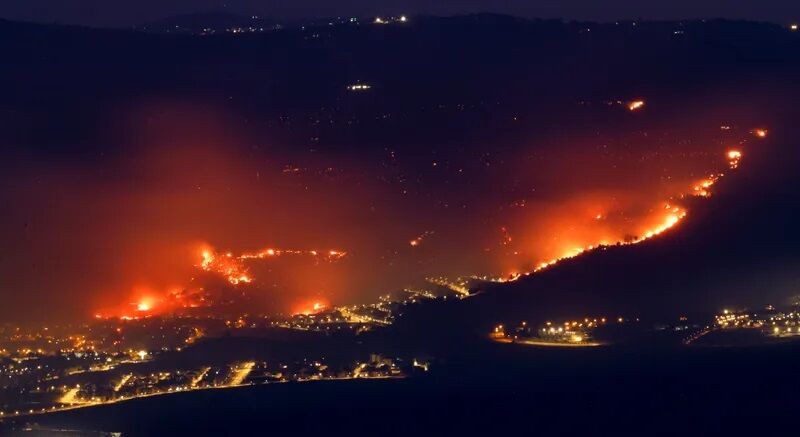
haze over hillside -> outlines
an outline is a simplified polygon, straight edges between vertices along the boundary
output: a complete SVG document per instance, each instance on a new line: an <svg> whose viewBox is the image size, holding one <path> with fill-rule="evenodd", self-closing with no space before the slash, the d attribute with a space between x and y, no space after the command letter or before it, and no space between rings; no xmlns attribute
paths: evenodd
<svg viewBox="0 0 800 437"><path fill-rule="evenodd" d="M129 20L145 24L133 29L104 29L0 20L0 206L0 434L56 433L146 435L334 435L364 431L386 435L620 435L792 434L796 421L800 340L800 171L799 126L800 30L795 26L755 21L776 13L781 1L726 5L725 14L748 20L566 21L484 13L436 17L414 11L482 8L481 3L421 5L408 12L392 2L320 4L305 16L332 16L330 8L352 7L372 16L285 20L300 3L262 5L264 13L240 13L238 0L220 12L180 15L180 3L99 3L95 11L46 10L30 16L76 16L84 23ZM503 3L500 8L537 8L538 17L565 10L601 19L626 1L590 4ZM626 14L693 16L711 7L703 3L626 5Z"/></svg>
<svg viewBox="0 0 800 437"><path fill-rule="evenodd" d="M723 164L721 154L755 127L781 124L794 96L774 91L790 81L797 69L798 35L780 26L742 22L669 22L590 25L480 15L365 26L345 24L254 34L205 37L173 36L3 22L1 47L11 62L0 74L5 84L0 131L8 155L35 164L37 171L21 177L11 164L5 174L32 193L23 200L29 203L5 229L19 258L5 265L5 281L27 311L49 311L32 301L55 287L64 292L46 299L70 317L81 317L160 297L171 287L183 287L200 261L200 246L245 253L278 244L295 249L352 252L340 262L319 266L301 257L269 271L251 267L259 282L256 292L265 311L291 311L314 300L331 303L368 302L386 292L422 285L424 277L471 275L506 276L578 246L640 234L654 219L651 205L690 187L696 178ZM52 246L51 239L22 238L19 229L46 233L72 229L80 236L88 219L105 221L53 259L25 259L33 244ZM89 211L63 206L59 227L39 217L55 195L87 203ZM642 113L627 112L621 102L639 98L648 101ZM154 218L177 200L191 213ZM115 193L127 193L126 214L119 216ZM97 260L71 265L77 251ZM349 85L369 84L366 92L348 91ZM355 189L345 204L336 193ZM289 231L299 219L306 223L302 232ZM472 239L450 238L468 228ZM132 186L121 175L133 175L140 183ZM738 196L737 189L722 189L722 196ZM719 127L734 123L732 134ZM39 187L58 187L59 195ZM34 274L46 264L49 274Z"/></svg>

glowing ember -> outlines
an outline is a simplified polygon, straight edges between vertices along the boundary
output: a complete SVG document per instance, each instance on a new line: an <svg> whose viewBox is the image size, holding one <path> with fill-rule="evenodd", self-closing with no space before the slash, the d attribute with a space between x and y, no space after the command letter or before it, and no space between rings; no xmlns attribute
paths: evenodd
<svg viewBox="0 0 800 437"><path fill-rule="evenodd" d="M651 228L646 230L639 236L632 239L617 242L616 244L623 245L637 244L657 236L676 226L687 214L686 210L670 202L664 204L665 215L660 223ZM573 248L566 251L560 256L550 260L537 263L531 271L523 275L529 275L548 268L563 260L573 258L585 252L609 245L609 243L604 241L597 245ZM702 197L710 197L710 189L723 174L712 175L692 186L690 193ZM730 150L725 153L731 169L736 169L743 154L740 150ZM522 275L515 273L505 279L497 280L501 282L514 281ZM594 216L595 221L603 218L603 214L598 214Z"/></svg>
<svg viewBox="0 0 800 437"><path fill-rule="evenodd" d="M250 260L259 260L287 255L308 256L312 257L317 261L333 262L347 256L346 252L339 250L331 250L321 253L316 250L301 250L268 248L258 252L247 252L240 255L235 255L229 252L223 255L207 250L202 251L202 258L199 267L205 271L216 273L226 278L229 283L233 285L247 284L252 283L254 279L245 265L243 261Z"/></svg>
<svg viewBox="0 0 800 437"><path fill-rule="evenodd" d="M729 167L732 169L736 169L742 156L742 153L738 150L729 150L726 155L729 161Z"/></svg>
<svg viewBox="0 0 800 437"><path fill-rule="evenodd" d="M694 185L692 194L697 196L704 197L710 197L711 193L709 189L713 185L717 182L718 176L712 175L708 178L703 180Z"/></svg>
<svg viewBox="0 0 800 437"><path fill-rule="evenodd" d="M320 313L328 308L326 304L320 301L316 301L295 311L293 314L298 315L312 315Z"/></svg>
<svg viewBox="0 0 800 437"><path fill-rule="evenodd" d="M319 260L331 262L343 258L348 254L345 251L337 250L320 251L316 250L307 250L279 249L270 248L257 252L247 252L233 258L238 260L261 259L286 255L305 256L313 257Z"/></svg>
<svg viewBox="0 0 800 437"><path fill-rule="evenodd" d="M631 111L636 111L642 108L645 104L646 103L642 100L636 100L628 103L628 109Z"/></svg>
<svg viewBox="0 0 800 437"><path fill-rule="evenodd" d="M220 256L205 249L202 253L202 260L200 266L202 270L219 274L226 278L229 283L233 285L238 285L244 283L250 283L251 279L246 268L238 257L234 257L230 254Z"/></svg>
<svg viewBox="0 0 800 437"><path fill-rule="evenodd" d="M432 231L426 231L421 234L415 238L409 241L409 245L413 247L416 247L422 244L425 239L429 236L433 235L435 233Z"/></svg>

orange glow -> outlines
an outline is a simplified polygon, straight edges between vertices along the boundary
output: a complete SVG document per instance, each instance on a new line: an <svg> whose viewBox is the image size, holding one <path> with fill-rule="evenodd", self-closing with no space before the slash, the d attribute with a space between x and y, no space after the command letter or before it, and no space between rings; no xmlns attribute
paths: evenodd
<svg viewBox="0 0 800 437"><path fill-rule="evenodd" d="M707 197L711 195L711 189L721 177L722 173L711 173L706 177L675 191L673 195L662 201L648 202L649 208L632 215L635 220L633 226L628 225L625 231L620 232L619 223L627 220L627 215L617 216L625 211L625 206L615 206L606 199L596 196L578 199L568 210L569 215L561 211L552 214L554 222L546 226L558 239L542 252L525 252L518 246L525 243L525 237L516 237L512 240L509 228L501 226L502 239L498 242L493 236L493 241L508 254L515 254L515 263L503 266L495 271L506 272L498 281L507 282L549 268L560 262L606 246L636 244L657 237L678 225L687 215L687 209L680 204L685 195ZM319 265L321 261L332 263L347 256L347 252L335 249L323 250L305 250L269 248L254 252L219 252L208 245L199 251L199 269L217 275L235 287L252 283L256 280L250 269L257 269L256 263L262 260L276 260L280 257L306 257L314 261L314 265ZM166 294L149 293L135 300L135 311L131 311L130 306L121 315L122 320L132 320L181 308L190 308L208 304L202 293L196 294L181 288L174 288ZM317 300L294 306L292 314L313 315L325 311L328 307L327 303ZM725 151L725 158L734 169L743 155L741 150L733 149ZM426 231L408 242L411 247L418 247L434 232ZM517 264L524 254L532 254L526 266ZM470 290L464 289L461 294L468 295ZM164 296L157 300L150 296ZM97 317L103 317L104 312L99 312Z"/></svg>
<svg viewBox="0 0 800 437"><path fill-rule="evenodd" d="M712 175L707 178L700 181L693 186L691 194L702 197L710 197L711 193L709 188L717 182L718 176Z"/></svg>
<svg viewBox="0 0 800 437"><path fill-rule="evenodd" d="M755 129L753 132L756 136L760 138L764 138L767 136L768 132L768 130L764 129Z"/></svg>
<svg viewBox="0 0 800 437"><path fill-rule="evenodd" d="M233 257L231 253L226 256L222 256L207 249L201 252L202 259L199 267L205 271L216 273L226 278L229 283L233 285L237 285L245 283L250 283L251 279L245 266L243 265L238 257Z"/></svg>
<svg viewBox="0 0 800 437"><path fill-rule="evenodd" d="M320 313L328 308L327 304L321 301L316 301L304 304L297 309L292 313L295 315L312 315Z"/></svg>
<svg viewBox="0 0 800 437"><path fill-rule="evenodd" d="M416 247L421 245L427 237L428 237L434 234L434 232L432 231L426 231L424 232L408 242L411 247Z"/></svg>
<svg viewBox="0 0 800 437"><path fill-rule="evenodd" d="M636 244L658 236L679 224L687 215L687 211L682 207L674 205L674 198L663 204L663 215L649 227L644 229L638 236L622 241L618 241L613 244L628 245ZM524 275L535 273L553 266L563 260L573 258L588 251L611 244L604 240L596 244L592 244L587 246L567 248L558 256L549 260L537 262L532 270ZM675 197L680 197L685 194L691 194L703 197L710 197L710 189L723 174L719 173L702 180L693 185L688 193L680 193ZM738 150L728 150L726 154L730 167L734 169L738 167L738 163L742 156L742 152ZM519 274L513 274L508 278L500 281L512 281L518 278ZM603 218L603 214L598 214L592 217L596 220Z"/></svg>
<svg viewBox="0 0 800 437"><path fill-rule="evenodd" d="M347 252L340 250L329 250L325 252L323 256L320 256L320 251L316 250L275 249L270 248L257 252L246 252L232 258L239 260L263 259L265 258L286 255L307 256L314 257L318 259L331 262L342 258L346 256Z"/></svg>
<svg viewBox="0 0 800 437"><path fill-rule="evenodd" d="M643 231L642 235L631 240L625 241L619 241L614 244L627 245L637 244L655 237L663 233L677 225L686 215L686 211L678 207L671 207L661 221L650 228ZM584 247L575 247L566 251L560 256L547 261L540 262L535 266L531 272L525 274L535 273L553 266L564 260L576 257L586 252L608 245L605 241L597 245L591 245ZM516 274L510 277L507 281L512 281L517 279L520 275Z"/></svg>
<svg viewBox="0 0 800 437"><path fill-rule="evenodd" d="M174 239L140 247L127 242L126 254L113 262L121 267L113 282L98 288L98 297L90 309L118 306L113 311L97 311L97 316L121 315L129 319L169 313L179 309L211 306L230 296L253 295L272 306L265 310L311 314L319 311L314 302L298 305L310 289L337 304L350 300L371 301L370 293L382 293L407 286L425 287L422 277L475 274L513 279L591 250L618 244L634 244L657 236L679 225L688 212L689 196L708 197L715 191L718 174L710 165L737 167L748 143L731 138L738 134L756 142L756 134L731 129L722 140L736 150L719 149L691 155L697 144L720 144L712 141L696 141L679 152L667 148L643 163L641 174L631 175L628 157L609 147L609 157L596 153L601 141L590 137L591 148L577 142L550 150L533 145L524 153L513 152L474 163L472 167L454 158L447 166L441 156L436 172L453 171L447 178L464 184L464 206L446 189L430 198L408 194L394 196L382 187L351 193L350 182L314 183L310 171L288 176L278 170L274 179L289 178L303 188L288 194L273 194L269 186L284 187L267 179L268 164L258 168L227 162L230 172L221 172L210 180L219 192L213 192L202 178L180 176L174 184L182 188L146 208L154 227L170 221L157 235L176 235ZM186 208L160 208L169 199L183 199L182 186L202 186ZM174 168L192 167L191 175L215 173L219 159L208 159L215 165L198 169L192 154L190 166L177 159ZM180 234L187 217L172 210L200 211L190 232ZM644 110L644 101L629 102L616 103L613 111ZM141 302L142 294L131 292L131 284L147 284L153 301ZM479 180L497 189L487 195L475 190ZM197 234L215 244L198 247ZM581 151L565 158L564 149L569 146ZM611 177L605 174L610 165L620 166ZM256 170L260 171L258 191L247 188L256 184ZM514 180L513 196L506 187ZM307 163L297 162L297 168L311 167ZM125 212L139 217L135 207ZM237 181L238 175L247 175L245 182ZM505 158L506 168L495 164ZM181 254L173 248L181 244Z"/></svg>
<svg viewBox="0 0 800 437"><path fill-rule="evenodd" d="M641 109L645 104L646 103L642 100L636 100L628 103L628 109L631 111L635 111Z"/></svg>
<svg viewBox="0 0 800 437"><path fill-rule="evenodd" d="M739 162L742 156L742 153L738 150L729 150L726 155L729 161L729 168L734 169L738 168Z"/></svg>
<svg viewBox="0 0 800 437"><path fill-rule="evenodd" d="M257 252L246 252L240 255L235 255L229 252L222 256L210 249L206 249L201 252L201 262L199 266L202 270L218 274L225 278L232 285L251 284L255 279L243 262L250 260L261 260L274 257L290 255L301 256L310 256L316 261L334 262L345 257L347 252L339 250L327 250L321 257L319 251L313 250L275 249L270 248Z"/></svg>

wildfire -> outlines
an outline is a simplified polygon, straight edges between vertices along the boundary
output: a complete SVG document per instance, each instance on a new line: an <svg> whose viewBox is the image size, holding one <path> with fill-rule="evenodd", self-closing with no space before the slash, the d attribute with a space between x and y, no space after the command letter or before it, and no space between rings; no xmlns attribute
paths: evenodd
<svg viewBox="0 0 800 437"><path fill-rule="evenodd" d="M711 193L709 189L715 184L719 177L718 175L712 175L707 178L702 180L693 186L692 190L692 194L697 196L704 197L710 197Z"/></svg>
<svg viewBox="0 0 800 437"><path fill-rule="evenodd" d="M139 290L134 293L137 297L134 301L118 307L100 311L93 314L96 319L118 318L122 320L136 320L176 310L212 306L213 301L202 287L171 288L167 291ZM218 275L225 279L227 283L236 286L253 283L254 279L245 262L252 260L258 260L285 255L302 255L311 257L315 262L323 261L333 262L346 256L347 252L333 249L325 251L309 250L290 250L269 248L258 252L236 255L231 252L216 252L213 248L207 247L200 251L200 262L195 266L201 270ZM317 302L302 311L310 314L318 312L325 308L325 304Z"/></svg>
<svg viewBox="0 0 800 437"><path fill-rule="evenodd" d="M319 260L330 262L338 260L348 255L345 251L337 250L320 251L316 250L301 250L268 248L258 252L247 252L234 258L239 260L258 259L265 259L285 255L309 256Z"/></svg>
<svg viewBox="0 0 800 437"><path fill-rule="evenodd" d="M347 252L339 250L318 251L314 250L301 250L268 248L257 252L246 252L240 255L235 255L230 252L223 254L216 253L210 250L205 250L201 253L202 258L199 266L202 270L219 274L224 277L232 285L251 284L254 279L243 261L252 260L261 260L286 255L309 256L317 261L334 262L346 256Z"/></svg>
<svg viewBox="0 0 800 437"><path fill-rule="evenodd" d="M728 159L729 163L729 167L732 169L736 169L742 156L742 153L738 150L729 150L726 155Z"/></svg>
<svg viewBox="0 0 800 437"><path fill-rule="evenodd" d="M434 234L434 232L432 231L426 231L421 234L415 238L409 241L409 245L412 247L416 247L422 244L423 241L429 236Z"/></svg>
<svg viewBox="0 0 800 437"><path fill-rule="evenodd" d="M628 103L628 109L631 111L636 111L642 108L645 104L646 103L642 100L636 100Z"/></svg>
<svg viewBox="0 0 800 437"><path fill-rule="evenodd" d="M328 307L326 304L320 301L315 301L300 308L292 314L299 315L310 315L317 314L327 309Z"/></svg>
<svg viewBox="0 0 800 437"><path fill-rule="evenodd" d="M685 209L669 201L664 203L664 215L660 222L637 237L632 239L615 243L621 245L631 245L641 243L657 236L676 226L688 214ZM514 273L507 278L500 281L505 282L516 281L519 277L529 275L546 269L564 260L576 257L584 253L609 245L606 241L599 244L582 247L576 247L568 250L560 256L548 261L539 262L531 271L523 274ZM720 173L702 180L691 187L690 193L702 197L710 197L710 188L724 175ZM743 154L740 150L730 150L725 153L731 169L736 169ZM602 213L594 216L596 221L602 218Z"/></svg>
<svg viewBox="0 0 800 437"><path fill-rule="evenodd" d="M706 173L705 177L685 186L684 190L660 202L651 202L651 198L641 205L650 208L643 216L637 199L635 214L622 215L627 211L624 203L614 204L604 201L587 203L580 199L580 209L571 209L565 224L557 220L554 234L568 228L571 233L562 240L559 234L555 244L543 250L537 258L529 259L532 264L527 266L520 265L518 256L500 271L505 273L503 281L513 281L519 278L548 268L562 261L579 256L584 253L614 245L633 245L656 237L677 226L688 215L685 207L680 205L685 196L710 197L715 184L723 177L722 173ZM347 256L347 252L336 249L287 249L272 246L257 251L235 252L219 252L208 246L199 252L199 262L195 261L197 268L224 279L227 283L236 286L253 283L256 279L250 270L256 270L255 263L287 256L306 257L316 262L335 262ZM149 294L150 298L127 300L124 318L131 319L144 318L183 307L195 305L197 300L189 302L190 296L184 297L185 289L171 295L159 294ZM516 246L527 240L525 234L512 233L513 228L499 227L502 237L499 245L511 247L502 249L503 256L525 254L525 251L514 251ZM427 281L457 292L461 296L470 296L470 284L438 278ZM295 308L294 314L312 315L325 311L328 307L324 302L316 301ZM737 169L743 155L742 149L732 148L724 152L724 160L731 169ZM407 241L410 247L418 248L435 232L426 231ZM646 217L646 224L627 228L627 235L618 229L618 222L624 219L628 223L638 223L631 219ZM640 110L644 105L644 100L629 102L628 107L631 111ZM764 129L757 129L752 132L756 137L763 138L768 132ZM95 317L102 318L104 313L98 313ZM718 160L718 166L726 165ZM402 236L398 243L404 243Z"/></svg>
<svg viewBox="0 0 800 437"><path fill-rule="evenodd" d="M212 272L222 275L231 285L238 285L244 283L250 283L252 280L246 268L239 257L234 257L230 252L223 255L217 254L205 249L202 253L202 258L200 268L205 271Z"/></svg>

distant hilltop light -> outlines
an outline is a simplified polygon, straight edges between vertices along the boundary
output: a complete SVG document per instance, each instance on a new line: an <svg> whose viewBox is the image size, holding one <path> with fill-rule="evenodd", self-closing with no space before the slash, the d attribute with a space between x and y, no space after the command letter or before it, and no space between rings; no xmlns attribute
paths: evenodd
<svg viewBox="0 0 800 437"><path fill-rule="evenodd" d="M346 88L351 91L360 91L369 90L372 86L368 84L359 83L357 84L350 85Z"/></svg>
<svg viewBox="0 0 800 437"><path fill-rule="evenodd" d="M381 17L379 16L374 19L373 24L381 24L400 23L404 23L408 21L407 15L401 15L397 17L393 16L387 17Z"/></svg>
<svg viewBox="0 0 800 437"><path fill-rule="evenodd" d="M799 27L797 23L794 23L790 25L790 30L795 31L797 31Z"/></svg>

